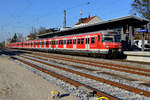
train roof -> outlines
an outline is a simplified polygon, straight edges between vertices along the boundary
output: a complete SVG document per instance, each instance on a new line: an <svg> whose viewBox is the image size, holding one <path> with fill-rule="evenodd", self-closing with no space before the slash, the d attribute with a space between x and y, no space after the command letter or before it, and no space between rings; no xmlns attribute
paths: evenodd
<svg viewBox="0 0 150 100"><path fill-rule="evenodd" d="M123 17L115 19L104 21L93 24L88 25L84 26L76 27L60 31L53 32L40 35L37 36L40 38L47 38L55 36L61 36L66 35L77 34L87 32L89 32L101 30L106 30L114 28L121 27L125 25L130 25L136 27L141 27L139 26L144 25L148 23L149 21L149 20L135 16L125 16L127 17Z"/></svg>

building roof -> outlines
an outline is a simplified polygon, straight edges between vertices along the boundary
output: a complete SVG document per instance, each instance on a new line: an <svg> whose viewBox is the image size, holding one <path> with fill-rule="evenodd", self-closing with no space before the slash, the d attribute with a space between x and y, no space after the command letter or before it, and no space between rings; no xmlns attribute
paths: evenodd
<svg viewBox="0 0 150 100"><path fill-rule="evenodd" d="M51 33L47 33L42 35L38 35L39 38L46 38L54 36L68 35L69 33L69 35L72 34L76 34L85 32L89 32L101 30L105 30L110 29L115 27L119 27L119 26L121 27L125 25L130 25L136 27L141 27L139 26L144 25L148 23L149 21L149 20L135 16L127 16L123 17L115 19L104 21L92 24L86 25L87 26L75 27L71 28L66 30L58 31Z"/></svg>
<svg viewBox="0 0 150 100"><path fill-rule="evenodd" d="M94 16L86 18L81 18L80 17L79 22L78 22L74 25L78 25L82 23L87 23L96 17L97 16Z"/></svg>

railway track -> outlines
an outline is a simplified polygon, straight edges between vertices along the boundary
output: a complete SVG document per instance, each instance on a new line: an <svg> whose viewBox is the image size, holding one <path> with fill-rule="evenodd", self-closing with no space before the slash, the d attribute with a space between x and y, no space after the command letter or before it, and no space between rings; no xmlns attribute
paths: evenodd
<svg viewBox="0 0 150 100"><path fill-rule="evenodd" d="M68 57L70 58L61 56L54 55L50 55L42 53L38 54L40 53L31 53L33 54L46 57L49 58L57 59L62 60L73 62L77 63L84 64L91 66L102 68L103 68L116 71L124 72L133 74L140 75L148 77L150 77L150 69L139 68L124 66L113 64L105 63L94 61L80 59L72 58Z"/></svg>
<svg viewBox="0 0 150 100"><path fill-rule="evenodd" d="M97 89L87 85L79 82L75 80L69 78L61 75L54 72L41 67L34 64L26 61L13 56L10 56L10 57L23 63L29 66L39 70L45 73L47 73L47 74L57 78L66 82L76 87L80 87L81 86L85 87L94 91L98 97L106 97L110 100L119 100L119 98L112 96L106 93L102 92L101 91ZM7 53L9 55L6 51L5 53Z"/></svg>
<svg viewBox="0 0 150 100"><path fill-rule="evenodd" d="M132 93L136 93L133 95L139 94L140 96L149 97L150 97L150 92L148 91L133 87L123 84L118 83L120 82L115 82L108 80L98 77L94 76L95 75L90 75L88 72L88 74L81 72L80 71L67 68L61 67L58 65L47 63L52 59L70 61L70 62L79 63L85 64L91 66L96 66L97 68L97 65L102 64L101 67L103 64L103 67L108 66L113 66L109 64L108 64L92 62L87 63L87 60L83 60L77 61L77 59L71 59L71 58L55 56L55 57L51 55L50 57L50 55L42 54L35 54L34 52L32 56L30 53L30 57L27 53L27 55L18 56L24 59L21 60L26 59L28 59L28 62L33 61L32 64L34 61L35 65L37 63L43 64L41 66L45 65L56 68L60 70L61 70L71 73L82 76L83 77L88 77L90 79L94 80L94 81L103 83L103 85L107 85L105 86L107 87L111 86L115 87L115 89L113 91L117 90L118 89L120 89L120 92L121 93L124 94L121 91L126 90L124 91L129 91L130 94L130 92ZM75 65L73 67L80 69L88 70L93 71L97 71L96 69L86 68L85 66L85 68ZM148 74L149 71L148 71L144 69L143 68L142 72L138 72L140 73L144 72L144 75L143 74L139 74L139 75L143 75L143 76L149 77ZM113 94L114 95L110 94L114 97L116 97L115 99L123 99L127 100L123 97L119 97L118 95L118 98L115 93L115 95ZM130 66L129 69L134 70L136 70L134 67L134 69L130 69L132 68ZM68 64L66 65L73 66L69 64ZM138 71L142 71L138 69L137 70ZM109 98L110 98L109 96L105 96ZM63 63L58 63L61 64ZM115 66L114 64L113 67ZM133 73L136 74L138 73ZM17 59L19 59L18 57ZM127 66L126 68L128 68ZM123 71L122 69L121 71ZM91 82L90 84L92 84ZM108 85L110 86L106 86ZM116 89L116 88L116 87L118 88ZM97 88L96 90L98 90ZM121 94L118 94L120 95L121 95ZM113 99L109 99L111 100ZM104 97L104 94L103 95Z"/></svg>

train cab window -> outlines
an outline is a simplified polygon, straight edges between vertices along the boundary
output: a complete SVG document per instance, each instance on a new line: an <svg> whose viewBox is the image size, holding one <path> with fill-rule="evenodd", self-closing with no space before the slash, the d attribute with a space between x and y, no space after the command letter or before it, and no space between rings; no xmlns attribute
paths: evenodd
<svg viewBox="0 0 150 100"><path fill-rule="evenodd" d="M103 38L103 42L113 42L114 38L113 36L104 36Z"/></svg>
<svg viewBox="0 0 150 100"><path fill-rule="evenodd" d="M78 39L78 44L80 44L80 39Z"/></svg>
<svg viewBox="0 0 150 100"><path fill-rule="evenodd" d="M95 42L95 37L92 37L91 40L91 44L94 44Z"/></svg>

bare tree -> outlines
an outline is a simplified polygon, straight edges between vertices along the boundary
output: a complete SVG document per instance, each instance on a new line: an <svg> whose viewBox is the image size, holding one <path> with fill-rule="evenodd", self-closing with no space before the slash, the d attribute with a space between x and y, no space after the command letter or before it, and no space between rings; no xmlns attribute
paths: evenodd
<svg viewBox="0 0 150 100"><path fill-rule="evenodd" d="M18 39L18 41L24 41L24 37L22 33L17 33Z"/></svg>
<svg viewBox="0 0 150 100"><path fill-rule="evenodd" d="M39 34L43 34L46 33L46 28L44 27L40 27L39 32Z"/></svg>
<svg viewBox="0 0 150 100"><path fill-rule="evenodd" d="M131 5L134 11L143 17L150 20L150 0L134 0L132 4Z"/></svg>

